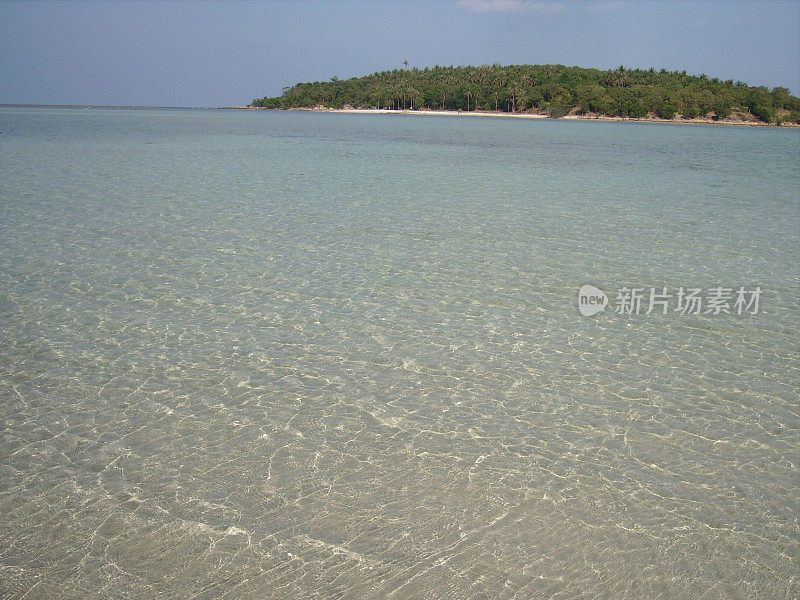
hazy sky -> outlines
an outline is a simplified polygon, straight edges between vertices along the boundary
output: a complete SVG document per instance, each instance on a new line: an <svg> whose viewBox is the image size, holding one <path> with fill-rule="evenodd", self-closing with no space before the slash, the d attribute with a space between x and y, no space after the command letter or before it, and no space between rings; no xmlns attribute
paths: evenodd
<svg viewBox="0 0 800 600"><path fill-rule="evenodd" d="M280 94L281 88L302 81L349 77L400 67L406 58L411 66L546 63L603 68L630 67L675 69L771 87L784 86L800 94L800 0L727 2L629 1L594 2L513 0L478 0L198 2L0 0L0 103L34 103L189 106L244 105L256 97Z"/></svg>

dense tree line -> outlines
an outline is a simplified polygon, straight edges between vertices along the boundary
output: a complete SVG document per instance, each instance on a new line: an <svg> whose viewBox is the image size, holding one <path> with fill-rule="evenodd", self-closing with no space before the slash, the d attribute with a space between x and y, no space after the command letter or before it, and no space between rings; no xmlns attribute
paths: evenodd
<svg viewBox="0 0 800 600"><path fill-rule="evenodd" d="M283 90L282 96L255 99L250 106L281 109L322 107L335 108L433 109L466 111L541 112L556 117L572 114L593 114L637 118L649 115L670 119L679 114L684 118L707 117L718 119L726 118L734 111L748 112L764 122L800 121L800 98L790 95L788 88L751 87L743 82L691 75L683 71L628 69L622 66L614 70L603 70L557 65L478 66L399 69L343 80L333 77L327 82L299 83Z"/></svg>

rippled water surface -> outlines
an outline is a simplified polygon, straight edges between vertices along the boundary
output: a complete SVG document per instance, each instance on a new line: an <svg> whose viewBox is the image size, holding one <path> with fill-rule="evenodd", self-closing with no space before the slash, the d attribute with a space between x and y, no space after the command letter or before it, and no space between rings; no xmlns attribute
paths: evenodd
<svg viewBox="0 0 800 600"><path fill-rule="evenodd" d="M483 599L797 598L800 594L800 362L797 349L800 326L800 132L772 129L412 116L168 110L3 109L0 116L0 590L2 598ZM758 314L602 314L581 317L576 294L589 283L613 296L622 287L762 287Z"/></svg>

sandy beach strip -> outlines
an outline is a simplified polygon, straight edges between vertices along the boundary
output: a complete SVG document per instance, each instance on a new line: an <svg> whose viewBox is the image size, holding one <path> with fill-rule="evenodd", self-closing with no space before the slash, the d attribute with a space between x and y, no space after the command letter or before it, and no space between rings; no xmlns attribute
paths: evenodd
<svg viewBox="0 0 800 600"><path fill-rule="evenodd" d="M532 113L511 113L488 111L464 111L442 110L415 110L407 109L401 110L368 108L370 109L343 108L339 109L329 108L303 108L273 109L261 107L243 106L220 107L220 108L238 110L283 110L301 112L336 113L351 114L380 114L403 115L479 117L531 119L551 119L548 115ZM709 118L683 119L661 119L657 117L631 118L600 115L566 115L552 120L572 120L618 122L647 123L666 123L690 125L716 125L739 126L776 127L788 127L799 128L800 124L785 122L779 125L753 120L730 118L716 121Z"/></svg>

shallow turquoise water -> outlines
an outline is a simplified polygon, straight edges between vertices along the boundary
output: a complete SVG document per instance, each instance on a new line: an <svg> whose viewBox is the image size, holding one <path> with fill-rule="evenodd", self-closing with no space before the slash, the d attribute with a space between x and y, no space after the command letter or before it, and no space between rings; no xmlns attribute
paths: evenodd
<svg viewBox="0 0 800 600"><path fill-rule="evenodd" d="M800 132L794 130L448 117L169 110L2 109L0 124L0 597L27 598L796 598L800 593L800 398ZM615 296L619 287L763 289L758 314L617 314L611 309L590 318L578 313L577 290L588 282Z"/></svg>

